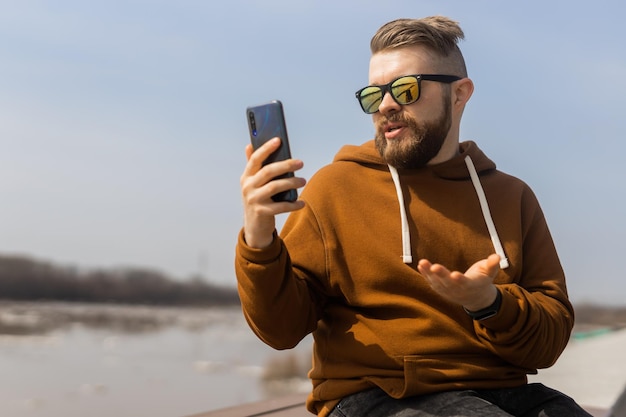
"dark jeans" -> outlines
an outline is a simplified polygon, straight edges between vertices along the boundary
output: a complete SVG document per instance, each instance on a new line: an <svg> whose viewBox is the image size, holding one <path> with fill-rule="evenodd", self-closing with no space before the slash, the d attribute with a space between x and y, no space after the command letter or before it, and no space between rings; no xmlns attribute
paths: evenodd
<svg viewBox="0 0 626 417"><path fill-rule="evenodd" d="M329 417L512 417L591 417L591 415L578 406L573 399L557 391L540 384L530 384L514 388L452 391L400 399L394 399L378 388L365 391L344 398L331 413Z"/></svg>

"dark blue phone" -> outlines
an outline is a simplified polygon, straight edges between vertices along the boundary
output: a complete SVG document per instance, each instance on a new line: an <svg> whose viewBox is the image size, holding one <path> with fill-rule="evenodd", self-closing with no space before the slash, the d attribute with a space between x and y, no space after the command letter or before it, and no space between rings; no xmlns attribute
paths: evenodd
<svg viewBox="0 0 626 417"><path fill-rule="evenodd" d="M258 106L251 106L246 109L247 118L252 146L256 150L266 142L275 137L281 138L281 146L264 161L264 165L282 160L290 159L291 155L282 103L278 99ZM291 189L272 196L273 201L288 201L292 202L297 200L297 193L296 189ZM293 172L289 172L276 178L294 177Z"/></svg>

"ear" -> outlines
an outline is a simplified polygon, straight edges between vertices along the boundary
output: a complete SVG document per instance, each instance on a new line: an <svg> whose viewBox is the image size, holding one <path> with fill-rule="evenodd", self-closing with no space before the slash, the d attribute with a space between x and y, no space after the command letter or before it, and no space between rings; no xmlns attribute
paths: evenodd
<svg viewBox="0 0 626 417"><path fill-rule="evenodd" d="M472 80L466 77L453 83L452 90L452 101L454 106L459 106L463 108L470 98L474 90L474 86Z"/></svg>

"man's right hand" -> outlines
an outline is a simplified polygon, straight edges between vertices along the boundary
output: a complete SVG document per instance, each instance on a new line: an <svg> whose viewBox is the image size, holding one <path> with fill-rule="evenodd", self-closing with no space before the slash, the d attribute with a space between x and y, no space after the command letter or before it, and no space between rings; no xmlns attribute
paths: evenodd
<svg viewBox="0 0 626 417"><path fill-rule="evenodd" d="M247 244L254 248L263 248L269 246L273 240L273 234L276 226L274 217L278 214L298 210L304 207L304 202L300 200L293 202L275 202L271 197L277 193L291 189L297 189L303 187L306 182L304 178L294 177L273 180L273 179L289 172L295 172L303 167L303 161L294 159L280 161L263 166L263 162L280 146L280 138L275 138L262 145L256 152L249 143L245 149L248 162L240 179L244 210L244 236Z"/></svg>

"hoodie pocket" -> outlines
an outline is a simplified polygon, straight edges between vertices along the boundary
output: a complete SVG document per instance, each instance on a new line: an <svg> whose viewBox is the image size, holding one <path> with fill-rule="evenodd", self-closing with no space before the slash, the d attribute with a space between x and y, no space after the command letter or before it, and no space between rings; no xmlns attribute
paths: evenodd
<svg viewBox="0 0 626 417"><path fill-rule="evenodd" d="M391 396L395 398L403 398L409 396L426 394L434 392L467 388L483 388L499 386L503 381L516 381L523 384L526 379L526 372L496 358L487 358L481 355L448 355L424 356L404 356L404 381L378 378L373 378L369 380L383 389Z"/></svg>

